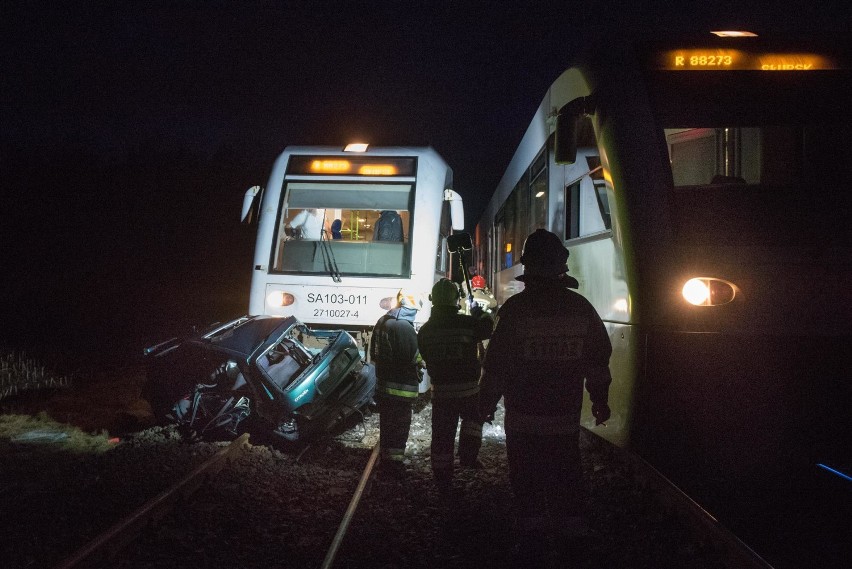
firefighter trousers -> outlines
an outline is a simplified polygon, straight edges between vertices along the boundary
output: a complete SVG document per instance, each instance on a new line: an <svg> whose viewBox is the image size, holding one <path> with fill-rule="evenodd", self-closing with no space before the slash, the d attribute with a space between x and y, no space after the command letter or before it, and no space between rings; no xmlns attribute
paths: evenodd
<svg viewBox="0 0 852 569"><path fill-rule="evenodd" d="M432 398L432 428L431 457L433 473L438 481L443 482L452 479L453 469L455 440L459 422L461 418L461 429L459 433L459 442L458 455L461 464L470 466L476 463L482 440L482 423L479 419L477 410L478 394L469 397L441 399Z"/></svg>
<svg viewBox="0 0 852 569"><path fill-rule="evenodd" d="M383 396L379 393L376 397L378 405L380 438L380 460L387 462L395 462L402 463L412 420L412 401L399 398Z"/></svg>
<svg viewBox="0 0 852 569"><path fill-rule="evenodd" d="M510 481L515 500L518 528L522 534L538 534L544 531L554 531L568 536L581 530L584 511L585 490L579 448L579 432L547 436L535 433L506 431L506 442Z"/></svg>

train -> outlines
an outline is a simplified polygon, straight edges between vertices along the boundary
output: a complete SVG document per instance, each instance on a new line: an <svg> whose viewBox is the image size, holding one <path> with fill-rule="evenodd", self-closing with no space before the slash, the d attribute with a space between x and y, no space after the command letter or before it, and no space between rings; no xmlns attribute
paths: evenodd
<svg viewBox="0 0 852 569"><path fill-rule="evenodd" d="M613 347L610 421L596 427L586 395L581 422L593 433L636 452L713 513L736 525L744 504L758 504L798 500L797 494L808 496L807 508L837 508L838 496L848 505L852 396L852 304L847 300L852 287L852 147L849 143L852 66L848 44L802 38L769 39L750 32L728 31L693 37L639 42L615 41L581 50L549 87L477 225L474 236L474 266L489 282L499 303L523 289L521 255L525 237L540 227L556 233L570 251L569 272L605 322Z"/></svg>
<svg viewBox="0 0 852 569"><path fill-rule="evenodd" d="M452 272L452 259L446 247L447 237L464 226L463 198L453 189L453 171L432 147L380 147L362 143L354 143L343 146L287 146L275 161L266 187L254 186L245 193L242 214L243 222L258 222L248 309L249 315L293 316L313 329L347 330L364 342L380 316L395 305L397 294L402 288L426 300L433 283ZM315 235L299 234L291 223L301 215L303 219L309 211L318 217ZM398 226L393 232L380 235L377 227L387 219ZM426 301L415 322L416 326L428 319L431 305Z"/></svg>

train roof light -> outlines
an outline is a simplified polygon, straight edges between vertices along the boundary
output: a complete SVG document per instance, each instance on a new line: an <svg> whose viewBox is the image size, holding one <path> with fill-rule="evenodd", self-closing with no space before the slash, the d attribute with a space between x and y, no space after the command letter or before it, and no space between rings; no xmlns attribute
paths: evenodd
<svg viewBox="0 0 852 569"><path fill-rule="evenodd" d="M747 31L712 31L711 33L719 37L757 37L757 34Z"/></svg>
<svg viewBox="0 0 852 569"><path fill-rule="evenodd" d="M735 285L726 281L715 278L700 277L689 279L684 285L682 289L682 295L686 301L695 306L715 306L730 303L736 295L737 289Z"/></svg>
<svg viewBox="0 0 852 569"><path fill-rule="evenodd" d="M368 148L369 144L365 143L350 143L345 146L344 152L366 152Z"/></svg>

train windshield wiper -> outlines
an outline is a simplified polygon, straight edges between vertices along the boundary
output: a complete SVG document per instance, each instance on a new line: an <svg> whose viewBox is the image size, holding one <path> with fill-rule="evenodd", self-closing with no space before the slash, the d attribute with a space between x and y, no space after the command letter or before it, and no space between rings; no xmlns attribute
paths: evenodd
<svg viewBox="0 0 852 569"><path fill-rule="evenodd" d="M323 262L326 270L332 278L335 283L340 283L342 279L336 262L327 232L324 228L321 230L320 247L323 258Z"/></svg>

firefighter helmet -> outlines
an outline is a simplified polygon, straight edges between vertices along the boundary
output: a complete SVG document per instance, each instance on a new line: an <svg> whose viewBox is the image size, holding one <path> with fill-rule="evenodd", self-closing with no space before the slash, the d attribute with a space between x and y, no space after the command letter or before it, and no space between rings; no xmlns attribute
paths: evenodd
<svg viewBox="0 0 852 569"><path fill-rule="evenodd" d="M474 275L471 279L471 285L473 289L486 289L486 282L483 276L478 275Z"/></svg>
<svg viewBox="0 0 852 569"><path fill-rule="evenodd" d="M566 264L569 253L558 236L551 232L543 229L538 229L528 236L524 244L521 259L526 275L551 277L563 274L568 270Z"/></svg>
<svg viewBox="0 0 852 569"><path fill-rule="evenodd" d="M449 306L458 307L459 301L459 290L456 284L452 281L446 278L442 278L434 284L430 296L433 306Z"/></svg>
<svg viewBox="0 0 852 569"><path fill-rule="evenodd" d="M419 296L413 292L405 289L400 289L397 294L397 305L403 307L418 310L421 308L423 303Z"/></svg>

